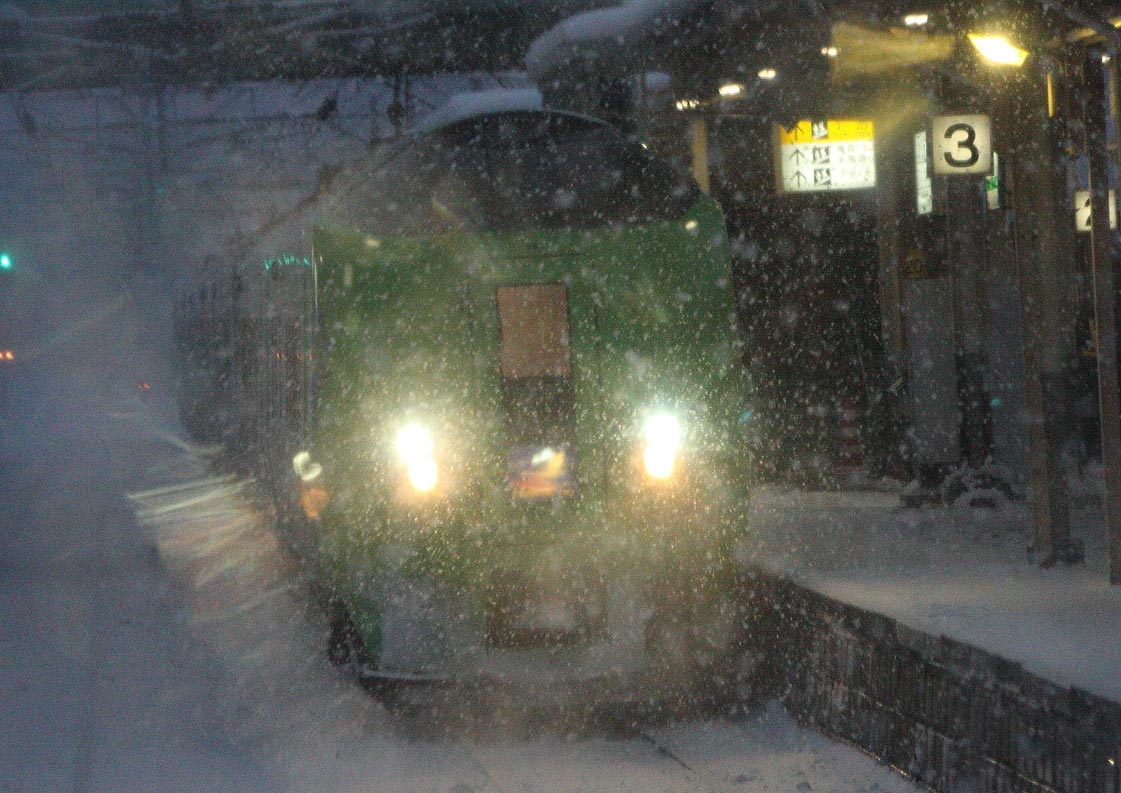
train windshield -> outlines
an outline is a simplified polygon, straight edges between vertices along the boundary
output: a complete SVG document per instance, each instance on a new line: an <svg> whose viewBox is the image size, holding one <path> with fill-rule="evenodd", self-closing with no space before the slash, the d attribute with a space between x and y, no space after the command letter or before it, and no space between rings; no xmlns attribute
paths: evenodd
<svg viewBox="0 0 1121 793"><path fill-rule="evenodd" d="M509 231L529 229L592 228L616 225L643 224L682 216L696 201L699 191L689 177L647 154L643 147L607 124L574 115L521 111L473 118L413 138L376 155L340 190L338 206L348 220L384 233L421 233L436 230Z"/></svg>

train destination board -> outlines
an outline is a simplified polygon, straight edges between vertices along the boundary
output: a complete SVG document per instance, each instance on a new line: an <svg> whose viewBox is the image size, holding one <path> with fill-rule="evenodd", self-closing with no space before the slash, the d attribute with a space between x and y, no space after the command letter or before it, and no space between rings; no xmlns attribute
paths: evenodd
<svg viewBox="0 0 1121 793"><path fill-rule="evenodd" d="M873 121L860 120L827 120L823 121L801 121L791 129L776 125L776 176L780 193L790 193L864 189L874 187L876 183Z"/></svg>

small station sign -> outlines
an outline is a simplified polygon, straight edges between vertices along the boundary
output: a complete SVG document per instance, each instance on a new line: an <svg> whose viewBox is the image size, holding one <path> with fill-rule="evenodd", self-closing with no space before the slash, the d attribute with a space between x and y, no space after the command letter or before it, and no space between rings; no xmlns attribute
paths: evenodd
<svg viewBox="0 0 1121 793"><path fill-rule="evenodd" d="M790 129L776 125L775 143L776 179L780 193L800 193L873 188L876 183L873 121L860 120L827 120L823 121L801 121Z"/></svg>
<svg viewBox="0 0 1121 793"><path fill-rule="evenodd" d="M1074 211L1076 230L1082 233L1089 233L1092 229L1092 221L1091 190L1075 190L1074 195ZM1108 192L1108 204L1109 226L1111 230L1116 230L1118 226L1116 192L1111 188Z"/></svg>

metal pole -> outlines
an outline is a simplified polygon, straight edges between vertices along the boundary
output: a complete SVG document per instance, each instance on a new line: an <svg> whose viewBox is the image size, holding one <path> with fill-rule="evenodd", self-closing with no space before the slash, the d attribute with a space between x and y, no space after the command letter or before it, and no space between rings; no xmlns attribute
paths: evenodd
<svg viewBox="0 0 1121 793"><path fill-rule="evenodd" d="M985 426L986 405L985 382L986 359L984 345L984 280L980 277L982 224L985 219L985 207L981 179L954 178L947 180L948 245L951 265L950 270L953 293L955 341L958 370L962 447L966 463L979 468L992 452L986 439Z"/></svg>
<svg viewBox="0 0 1121 793"><path fill-rule="evenodd" d="M700 189L707 195L710 191L710 177L708 157L708 131L706 121L702 118L695 118L692 122L692 161L693 175Z"/></svg>
<svg viewBox="0 0 1121 793"><path fill-rule="evenodd" d="M1119 396L1117 357L1116 295L1109 209L1109 156L1107 150L1105 105L1106 77L1099 54L1092 51L1085 63L1084 84L1086 88L1086 133L1090 175L1093 288L1103 474L1103 509L1109 536L1110 584L1121 585L1121 400ZM1110 112L1116 114L1116 73L1111 63L1109 85Z"/></svg>

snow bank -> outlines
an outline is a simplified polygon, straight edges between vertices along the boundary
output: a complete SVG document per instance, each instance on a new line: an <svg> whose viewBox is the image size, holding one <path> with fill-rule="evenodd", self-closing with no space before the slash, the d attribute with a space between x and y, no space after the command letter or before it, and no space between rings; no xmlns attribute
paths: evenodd
<svg viewBox="0 0 1121 793"><path fill-rule="evenodd" d="M950 507L903 509L896 494L860 492L805 492L768 487L756 494L751 510L752 539L740 549L741 558L784 574L821 593L935 635L945 635L1023 664L1027 670L1062 685L1072 685L1121 703L1121 587L1109 586L1106 532L1098 503L1087 498L1078 503L1072 518L1074 535L1085 542L1087 563L1078 566L1043 569L1029 562L1030 516L1023 502L998 501L997 508L974 508L963 501Z"/></svg>

